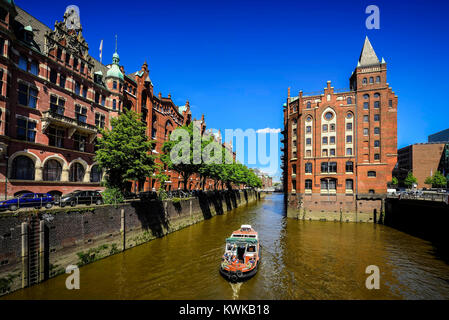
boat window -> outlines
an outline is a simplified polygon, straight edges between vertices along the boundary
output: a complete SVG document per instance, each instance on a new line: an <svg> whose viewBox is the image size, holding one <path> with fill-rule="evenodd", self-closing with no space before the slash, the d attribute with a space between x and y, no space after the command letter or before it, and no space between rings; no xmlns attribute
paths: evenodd
<svg viewBox="0 0 449 320"><path fill-rule="evenodd" d="M249 246L248 248L248 252L255 252L255 246Z"/></svg>

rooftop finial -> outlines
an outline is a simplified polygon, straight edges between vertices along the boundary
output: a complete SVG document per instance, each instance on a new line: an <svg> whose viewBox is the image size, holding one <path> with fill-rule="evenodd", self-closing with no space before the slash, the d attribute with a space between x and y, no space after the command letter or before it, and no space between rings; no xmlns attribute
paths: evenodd
<svg viewBox="0 0 449 320"><path fill-rule="evenodd" d="M116 33L115 38L116 38L115 41L116 39L115 47L115 51L117 54L118 44L118 37Z"/></svg>

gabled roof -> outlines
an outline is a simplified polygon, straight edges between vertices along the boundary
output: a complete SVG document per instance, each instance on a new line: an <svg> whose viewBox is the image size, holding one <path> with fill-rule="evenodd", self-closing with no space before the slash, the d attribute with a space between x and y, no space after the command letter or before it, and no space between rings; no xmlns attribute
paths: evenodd
<svg viewBox="0 0 449 320"><path fill-rule="evenodd" d="M379 64L380 62L367 36L364 43L364 44L358 63L358 67Z"/></svg>

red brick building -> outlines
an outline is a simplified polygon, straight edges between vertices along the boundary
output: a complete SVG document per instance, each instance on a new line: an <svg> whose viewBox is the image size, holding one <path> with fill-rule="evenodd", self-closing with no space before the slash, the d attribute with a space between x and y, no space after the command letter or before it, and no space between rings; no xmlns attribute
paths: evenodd
<svg viewBox="0 0 449 320"><path fill-rule="evenodd" d="M284 106L284 150L283 162L285 191L289 198L290 207L299 209L310 208L316 211L334 210L335 206L348 213L357 207L357 199L369 195L369 199L386 193L388 181L392 180L392 171L397 162L397 97L387 83L387 65L384 60L380 61L367 37L357 66L350 78L350 89L338 90L334 89L329 80L325 89L319 93L307 94L300 91L297 97L291 96L289 90L287 102Z"/></svg>
<svg viewBox="0 0 449 320"><path fill-rule="evenodd" d="M98 135L98 127L110 128L110 119L127 110L133 110L143 115L142 119L147 125L147 135L157 141L154 153L160 154L163 142L167 140L171 132L178 127L193 121L189 103L181 107L176 106L169 95L163 98L160 92L155 96L153 84L149 76L148 65L146 61L137 72L127 74L116 51L112 58L112 64L106 66L90 55L88 44L84 38L78 12L68 8L61 22L56 22L54 28L48 27L9 0L0 0L0 187L0 198L12 197L25 192L48 192L57 196L76 190L102 190L100 183L104 177L99 167L95 162L95 141ZM158 188L155 179L148 178L142 181L130 183L129 189L135 191L146 191ZM181 187L178 173L166 171L170 178L167 188L173 190ZM193 177L188 188L195 189L200 188L199 177ZM197 122L204 133L206 126L204 116Z"/></svg>

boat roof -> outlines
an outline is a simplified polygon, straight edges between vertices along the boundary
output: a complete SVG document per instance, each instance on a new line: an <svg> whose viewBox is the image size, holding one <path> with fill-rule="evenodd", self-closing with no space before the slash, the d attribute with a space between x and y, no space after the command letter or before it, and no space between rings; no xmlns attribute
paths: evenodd
<svg viewBox="0 0 449 320"><path fill-rule="evenodd" d="M235 243L239 242L242 243L250 243L255 244L259 241L255 238L241 238L231 237L227 239L226 242Z"/></svg>

